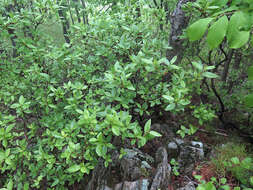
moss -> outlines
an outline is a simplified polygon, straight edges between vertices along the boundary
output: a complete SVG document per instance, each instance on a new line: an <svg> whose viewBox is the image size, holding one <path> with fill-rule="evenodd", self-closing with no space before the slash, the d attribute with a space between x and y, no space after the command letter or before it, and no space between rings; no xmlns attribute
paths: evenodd
<svg viewBox="0 0 253 190"><path fill-rule="evenodd" d="M215 169L217 176L221 177L225 177L229 175L230 174L243 184L247 185L251 184L249 182L250 177L253 175L253 161L252 156L251 154L247 152L246 146L243 144L236 143L232 142L234 143L228 143L219 147L216 148L216 154L215 158L212 159L212 163L215 167ZM239 161L237 163L232 159L235 158Z"/></svg>

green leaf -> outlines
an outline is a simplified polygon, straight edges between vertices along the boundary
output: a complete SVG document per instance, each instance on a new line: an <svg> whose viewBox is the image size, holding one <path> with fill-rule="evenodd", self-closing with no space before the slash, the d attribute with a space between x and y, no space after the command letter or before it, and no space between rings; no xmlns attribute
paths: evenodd
<svg viewBox="0 0 253 190"><path fill-rule="evenodd" d="M191 103L190 100L185 99L181 99L178 103L184 106L185 106Z"/></svg>
<svg viewBox="0 0 253 190"><path fill-rule="evenodd" d="M102 145L97 145L96 150L96 152L98 156L102 156L103 154L103 149Z"/></svg>
<svg viewBox="0 0 253 190"><path fill-rule="evenodd" d="M215 68L215 66L207 66L206 65L205 70L211 70Z"/></svg>
<svg viewBox="0 0 253 190"><path fill-rule="evenodd" d="M224 190L230 190L230 186L228 185L223 185L219 187L222 188Z"/></svg>
<svg viewBox="0 0 253 190"><path fill-rule="evenodd" d="M9 125L6 129L6 133L9 133L12 129L14 126L15 125Z"/></svg>
<svg viewBox="0 0 253 190"><path fill-rule="evenodd" d="M49 81L50 77L47 73L40 73L40 76L44 77L47 81L48 79Z"/></svg>
<svg viewBox="0 0 253 190"><path fill-rule="evenodd" d="M208 6L207 9L210 10L216 10L220 8L219 6Z"/></svg>
<svg viewBox="0 0 253 190"><path fill-rule="evenodd" d="M2 144L5 148L7 147L8 143L6 139L3 139Z"/></svg>
<svg viewBox="0 0 253 190"><path fill-rule="evenodd" d="M216 78L219 76L215 74L210 72L205 72L202 74L204 77L211 78Z"/></svg>
<svg viewBox="0 0 253 190"><path fill-rule="evenodd" d="M170 64L174 64L176 61L177 60L177 56L175 56L170 60Z"/></svg>
<svg viewBox="0 0 253 190"><path fill-rule="evenodd" d="M151 123L151 119L149 119L146 123L144 127L144 132L146 133L150 131Z"/></svg>
<svg viewBox="0 0 253 190"><path fill-rule="evenodd" d="M135 89L132 84L131 84L126 87L126 88L130 90L133 90L134 92Z"/></svg>
<svg viewBox="0 0 253 190"><path fill-rule="evenodd" d="M96 138L92 138L88 140L90 141L88 142L92 143L97 142L97 139Z"/></svg>
<svg viewBox="0 0 253 190"><path fill-rule="evenodd" d="M9 190L12 190L13 188L13 181L11 179L7 185L7 189Z"/></svg>
<svg viewBox="0 0 253 190"><path fill-rule="evenodd" d="M207 38L207 42L210 48L213 49L218 47L223 40L226 34L228 25L228 19L226 15L225 15L222 17L217 21L209 28Z"/></svg>
<svg viewBox="0 0 253 190"><path fill-rule="evenodd" d="M236 33L238 34L234 34L233 39L229 41L229 47L233 49L237 49L240 48L247 43L249 38L250 32L248 31L242 31L240 32Z"/></svg>
<svg viewBox="0 0 253 190"><path fill-rule="evenodd" d="M150 131L149 134L155 137L161 137L162 135L155 131Z"/></svg>
<svg viewBox="0 0 253 190"><path fill-rule="evenodd" d="M83 173L89 174L90 170L86 167L84 166L82 167L81 167L80 171Z"/></svg>
<svg viewBox="0 0 253 190"><path fill-rule="evenodd" d="M105 146L102 146L102 156L105 156L107 152L107 146L103 145Z"/></svg>
<svg viewBox="0 0 253 190"><path fill-rule="evenodd" d="M149 64L153 64L153 62L152 58L148 59L144 58L141 59L144 63Z"/></svg>
<svg viewBox="0 0 253 190"><path fill-rule="evenodd" d="M250 95L245 96L244 101L246 106L251 107L253 107L253 94L248 94Z"/></svg>
<svg viewBox="0 0 253 190"><path fill-rule="evenodd" d="M207 28L209 24L213 19L214 18L203 18L205 19L201 19L197 21L188 27L187 32L187 37L188 37L190 41L195 41L201 39L207 29Z"/></svg>
<svg viewBox="0 0 253 190"><path fill-rule="evenodd" d="M211 183L213 182L208 182L205 186L206 190L216 190L216 187Z"/></svg>
<svg viewBox="0 0 253 190"><path fill-rule="evenodd" d="M252 158L248 157L246 157L246 158L242 160L241 165L244 169L250 169L252 166Z"/></svg>
<svg viewBox="0 0 253 190"><path fill-rule="evenodd" d="M68 174L69 173L73 173L76 172L80 170L80 165L75 164L75 165L72 166L67 169Z"/></svg>
<svg viewBox="0 0 253 190"><path fill-rule="evenodd" d="M176 103L172 103L168 105L165 109L165 111L170 111L174 109L176 105L174 104Z"/></svg>
<svg viewBox="0 0 253 190"><path fill-rule="evenodd" d="M221 178L220 181L222 184L226 184L227 180L226 178Z"/></svg>
<svg viewBox="0 0 253 190"><path fill-rule="evenodd" d="M202 184L198 185L199 186L195 189L198 190L206 190L205 185L206 184Z"/></svg>
<svg viewBox="0 0 253 190"><path fill-rule="evenodd" d="M59 179L57 177L51 185L51 187L52 187L56 186L59 182Z"/></svg>
<svg viewBox="0 0 253 190"><path fill-rule="evenodd" d="M120 134L120 130L118 126L113 125L112 127L112 131L114 135L119 136Z"/></svg>
<svg viewBox="0 0 253 190"><path fill-rule="evenodd" d="M0 164L5 158L6 157L4 152L0 152Z"/></svg>
<svg viewBox="0 0 253 190"><path fill-rule="evenodd" d="M25 190L29 190L29 183L27 181L24 185L23 189Z"/></svg>
<svg viewBox="0 0 253 190"><path fill-rule="evenodd" d="M123 70L122 66L118 63L120 62L116 62L114 66L115 71L119 71L118 72Z"/></svg>
<svg viewBox="0 0 253 190"><path fill-rule="evenodd" d="M192 65L197 69L201 71L203 70L203 64L200 62L192 62Z"/></svg>
<svg viewBox="0 0 253 190"><path fill-rule="evenodd" d="M22 94L19 98L19 104L22 104L20 105L24 104L25 100L25 99Z"/></svg>
<svg viewBox="0 0 253 190"><path fill-rule="evenodd" d="M222 7L226 5L228 1L229 0L214 0L212 1L211 1L210 5L214 5L220 7Z"/></svg>
<svg viewBox="0 0 253 190"><path fill-rule="evenodd" d="M235 164L239 164L240 162L238 158L239 157L235 157L231 158L232 163Z"/></svg>
<svg viewBox="0 0 253 190"><path fill-rule="evenodd" d="M251 176L250 179L250 183L253 187L253 176Z"/></svg>
<svg viewBox="0 0 253 190"><path fill-rule="evenodd" d="M253 80L253 66L251 66L250 68L249 66L248 73L248 78L249 80Z"/></svg>
<svg viewBox="0 0 253 190"><path fill-rule="evenodd" d="M174 99L172 96L166 95L161 96L171 102L175 100Z"/></svg>
<svg viewBox="0 0 253 190"><path fill-rule="evenodd" d="M138 142L138 146L139 148L145 145L147 141L145 137L141 137Z"/></svg>
<svg viewBox="0 0 253 190"><path fill-rule="evenodd" d="M11 108L14 109L19 107L20 105L17 103L15 103L11 105Z"/></svg>
<svg viewBox="0 0 253 190"><path fill-rule="evenodd" d="M193 177L199 181L201 180L202 176L200 175L194 175Z"/></svg>
<svg viewBox="0 0 253 190"><path fill-rule="evenodd" d="M231 16L228 27L227 36L229 47L235 49L239 48L246 44L248 42L250 35L250 31L240 31L241 28L247 26L247 22L248 22L243 12L239 11L237 11Z"/></svg>

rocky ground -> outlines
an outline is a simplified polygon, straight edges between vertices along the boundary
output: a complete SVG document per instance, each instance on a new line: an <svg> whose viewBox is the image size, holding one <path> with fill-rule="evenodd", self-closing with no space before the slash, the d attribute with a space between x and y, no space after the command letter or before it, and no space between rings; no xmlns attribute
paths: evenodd
<svg viewBox="0 0 253 190"><path fill-rule="evenodd" d="M201 175L204 180L208 180L215 175L213 168L208 162L215 154L214 148L211 146L216 146L219 142L221 146L229 137L224 133L220 132L210 133L207 131L202 129L194 135L195 139L189 136L183 139L178 136L170 127L164 124L152 124L152 129L159 132L164 136L147 143L141 150L134 147L125 148L125 154L121 160L117 159L119 155L116 151L114 154L113 164L108 168L104 168L102 164L95 169L91 180L87 189L106 190L170 190L195 190L198 184L197 180L194 179L194 175ZM198 140L195 140L197 136Z"/></svg>

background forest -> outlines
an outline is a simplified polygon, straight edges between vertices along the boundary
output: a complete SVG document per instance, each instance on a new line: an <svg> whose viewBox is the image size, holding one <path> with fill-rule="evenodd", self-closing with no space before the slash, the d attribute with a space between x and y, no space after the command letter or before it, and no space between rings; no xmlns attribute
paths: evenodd
<svg viewBox="0 0 253 190"><path fill-rule="evenodd" d="M196 175L199 181L198 190L230 189L226 177L230 176L238 182L234 189L250 189L253 185L253 166L252 153L253 131L253 65L253 37L252 33L253 19L253 0L91 0L0 0L0 161L0 190L23 189L95 189L99 182L94 180L96 168L111 168L117 151L119 160L126 154L124 148L134 147L144 150L148 153L155 151L148 148L166 137L160 132L151 126L155 123L164 123L180 137L199 138L198 132L208 133L207 139L214 139L221 132L232 139L241 139L238 143L232 142L232 148L237 147L233 154L224 153L216 159L217 172L222 168L223 173L205 181ZM216 140L213 140L212 146L216 146ZM170 164L176 166L176 161Z"/></svg>

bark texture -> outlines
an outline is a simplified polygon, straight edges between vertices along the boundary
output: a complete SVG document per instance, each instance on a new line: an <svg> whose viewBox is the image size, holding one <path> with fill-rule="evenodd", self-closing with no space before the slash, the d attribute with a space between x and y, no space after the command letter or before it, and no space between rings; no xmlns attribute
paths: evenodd
<svg viewBox="0 0 253 190"><path fill-rule="evenodd" d="M158 164L158 165L157 169L156 174L152 182L150 190L155 190L159 189L164 190L169 186L170 182L170 175L171 169L169 164L168 163L168 154L165 148L163 147L162 147L157 150L161 153L158 154L160 154L162 158L162 162Z"/></svg>
<svg viewBox="0 0 253 190"><path fill-rule="evenodd" d="M168 60L170 60L175 56L177 56L177 60L176 63L180 63L183 57L183 51L184 49L183 44L183 40L179 38L182 34L184 29L188 26L189 20L190 19L185 13L182 9L185 4L192 1L193 0L179 0L173 12L170 16L171 31L169 39L169 46L173 48L172 49L167 51L167 55Z"/></svg>

